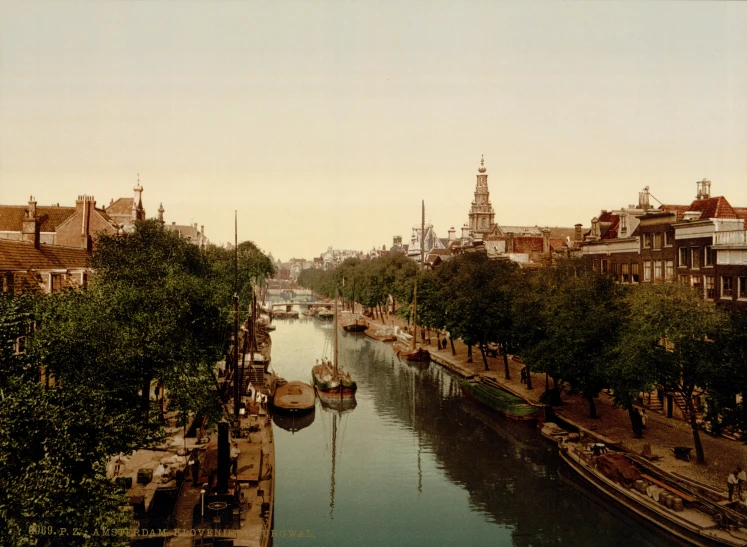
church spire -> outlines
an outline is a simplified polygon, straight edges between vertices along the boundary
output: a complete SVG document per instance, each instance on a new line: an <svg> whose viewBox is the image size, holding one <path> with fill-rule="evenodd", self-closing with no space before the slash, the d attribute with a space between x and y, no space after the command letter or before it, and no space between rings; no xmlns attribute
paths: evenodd
<svg viewBox="0 0 747 547"><path fill-rule="evenodd" d="M494 211L489 199L488 180L487 170L484 164L484 155L481 155L480 166L478 170L474 200L471 205L471 209L469 215L469 228L471 237L477 239L481 239L486 235L491 232L494 226Z"/></svg>

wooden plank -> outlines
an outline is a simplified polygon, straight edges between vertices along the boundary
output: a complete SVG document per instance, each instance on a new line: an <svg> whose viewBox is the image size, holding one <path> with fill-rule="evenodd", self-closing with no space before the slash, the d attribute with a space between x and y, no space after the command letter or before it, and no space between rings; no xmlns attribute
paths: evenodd
<svg viewBox="0 0 747 547"><path fill-rule="evenodd" d="M660 486L682 498L684 500L690 502L694 502L697 500L695 498L668 485L647 474L641 474L642 477L659 486Z"/></svg>

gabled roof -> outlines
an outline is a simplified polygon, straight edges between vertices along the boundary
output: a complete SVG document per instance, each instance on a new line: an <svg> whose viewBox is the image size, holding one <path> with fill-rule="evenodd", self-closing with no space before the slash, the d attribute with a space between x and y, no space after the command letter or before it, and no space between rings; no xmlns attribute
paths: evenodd
<svg viewBox="0 0 747 547"><path fill-rule="evenodd" d="M36 206L36 217L39 221L40 225L40 232L55 232L57 227L75 213L75 207L43 206ZM28 209L28 205L11 205L9 206L0 206L0 231L15 232L22 232L22 221Z"/></svg>
<svg viewBox="0 0 747 547"><path fill-rule="evenodd" d="M7 240L0 240L0 271L22 271L46 269L88 268L91 256L85 249L72 248L53 245L40 245L37 250L32 243Z"/></svg>
<svg viewBox="0 0 747 547"><path fill-rule="evenodd" d="M733 207L734 210L737 215L737 217L743 219L743 220L747 220L747 207Z"/></svg>
<svg viewBox="0 0 747 547"><path fill-rule="evenodd" d="M134 202L134 198L119 198L108 206L104 208L106 212L110 215L127 215L131 214Z"/></svg>
<svg viewBox="0 0 747 547"><path fill-rule="evenodd" d="M724 219L735 219L740 218L724 196L710 198L693 201L688 210L689 211L701 211L700 218L705 219L715 218Z"/></svg>

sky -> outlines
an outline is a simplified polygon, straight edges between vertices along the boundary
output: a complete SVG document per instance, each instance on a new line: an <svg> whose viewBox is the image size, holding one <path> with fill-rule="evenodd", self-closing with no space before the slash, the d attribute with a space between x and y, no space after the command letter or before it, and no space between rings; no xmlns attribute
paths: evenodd
<svg viewBox="0 0 747 547"><path fill-rule="evenodd" d="M587 226L599 211L634 204L643 186L664 203L689 204L695 197L697 180L712 180L712 195L724 195L734 206L747 206L747 2L560 2L367 0L101 1L24 2L0 0L0 204L25 204L32 194L40 205L73 205L78 194L93 195L100 206L120 197L131 197L139 174L147 216L155 216L162 202L166 223L201 224L214 244L234 241L234 211L238 211L239 241L250 239L279 259L317 257L329 247L366 251L390 245L395 234L409 241L413 226L420 224L421 200L425 200L426 218L441 237L466 222L483 153L496 221L502 225Z"/></svg>

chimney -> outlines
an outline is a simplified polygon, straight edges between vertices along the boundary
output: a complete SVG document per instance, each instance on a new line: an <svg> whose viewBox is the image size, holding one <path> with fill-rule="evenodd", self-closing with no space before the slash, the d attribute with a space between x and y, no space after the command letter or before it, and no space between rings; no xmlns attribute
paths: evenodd
<svg viewBox="0 0 747 547"><path fill-rule="evenodd" d="M469 236L470 230L469 226L466 223L462 228L461 230L462 234L461 235L462 243L465 244L469 241Z"/></svg>
<svg viewBox="0 0 747 547"><path fill-rule="evenodd" d="M224 421L218 424L218 449L217 476L216 493L222 495L228 493L228 483L230 471L230 451L228 423Z"/></svg>
<svg viewBox="0 0 747 547"><path fill-rule="evenodd" d="M37 210L36 209L37 203L34 197L30 195L28 206L29 204L29 210L31 218L36 218L37 214Z"/></svg>
<svg viewBox="0 0 747 547"><path fill-rule="evenodd" d="M696 200L710 199L710 189L711 181L704 178L702 181L697 182L697 191Z"/></svg>
<svg viewBox="0 0 747 547"><path fill-rule="evenodd" d="M639 201L638 208L645 211L650 208L649 195L649 188L647 185L639 194Z"/></svg>
<svg viewBox="0 0 747 547"><path fill-rule="evenodd" d="M39 224L37 218L32 213L32 208L26 211L25 215L22 221L22 241L32 243L37 250L40 244L40 239Z"/></svg>
<svg viewBox="0 0 747 547"><path fill-rule="evenodd" d="M80 220L81 231L80 235L81 239L81 248L89 249L91 245L90 236L90 224L91 212L95 207L96 202L93 196L84 195L80 195L76 201L76 215Z"/></svg>
<svg viewBox="0 0 747 547"><path fill-rule="evenodd" d="M542 230L543 242L543 254L548 255L550 254L550 237L551 231L549 228L545 228Z"/></svg>
<svg viewBox="0 0 747 547"><path fill-rule="evenodd" d="M574 241L578 242L582 241L583 237L582 228L582 224L578 223L579 224L575 224L574 239Z"/></svg>
<svg viewBox="0 0 747 547"><path fill-rule="evenodd" d="M506 234L506 246L505 253L510 254L514 253L514 233L510 232Z"/></svg>
<svg viewBox="0 0 747 547"><path fill-rule="evenodd" d="M200 233L203 237L204 235L204 225L201 225Z"/></svg>
<svg viewBox="0 0 747 547"><path fill-rule="evenodd" d="M450 243L455 240L455 230L453 226L448 230L448 239Z"/></svg>

